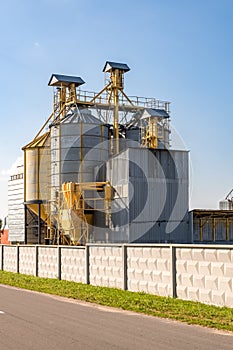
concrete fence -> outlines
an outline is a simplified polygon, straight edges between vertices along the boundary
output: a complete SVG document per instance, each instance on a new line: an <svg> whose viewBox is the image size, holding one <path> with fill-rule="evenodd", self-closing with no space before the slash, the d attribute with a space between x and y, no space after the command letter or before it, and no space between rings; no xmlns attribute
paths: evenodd
<svg viewBox="0 0 233 350"><path fill-rule="evenodd" d="M61 246L29 246L0 245L0 269L7 271L43 277L53 278L84 283L94 285L112 287L133 291L141 291L155 295L177 297L181 299L197 301L215 305L233 307L233 246L227 245L187 245L165 244L141 245L137 244L115 245L89 244L85 247Z"/></svg>

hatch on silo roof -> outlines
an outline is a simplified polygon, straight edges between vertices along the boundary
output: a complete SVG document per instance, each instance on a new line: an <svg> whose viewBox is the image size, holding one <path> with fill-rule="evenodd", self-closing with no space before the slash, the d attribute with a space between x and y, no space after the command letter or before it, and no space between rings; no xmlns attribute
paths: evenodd
<svg viewBox="0 0 233 350"><path fill-rule="evenodd" d="M68 86L73 83L76 85L74 86L79 86L85 83L81 77L70 76L58 74L52 74L52 75L49 81L48 85L51 86L59 86L63 85L64 86Z"/></svg>
<svg viewBox="0 0 233 350"><path fill-rule="evenodd" d="M130 70L130 69L127 64L114 62L106 61L105 65L103 69L103 72L109 72L114 69L118 69L123 71L126 72Z"/></svg>

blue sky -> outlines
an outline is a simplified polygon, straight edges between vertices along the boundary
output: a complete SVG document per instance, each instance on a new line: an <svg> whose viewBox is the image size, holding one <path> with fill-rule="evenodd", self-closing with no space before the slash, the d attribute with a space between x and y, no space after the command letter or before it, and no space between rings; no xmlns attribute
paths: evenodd
<svg viewBox="0 0 233 350"><path fill-rule="evenodd" d="M126 62L132 70L125 77L126 92L130 95L148 96L171 101L171 117L173 125L183 139L186 146L190 151L191 169L191 185L190 208L215 208L233 186L232 144L233 114L233 0L146 0L142 1L120 0L114 2L102 0L97 1L61 0L9 0L0 2L0 29L1 35L0 58L1 98L0 177L0 218L7 214L7 182L9 169L18 157L22 155L21 148L33 138L52 110L52 89L46 85L52 73L75 75L81 76L86 82L84 89L98 91L104 86L102 69L106 60Z"/></svg>

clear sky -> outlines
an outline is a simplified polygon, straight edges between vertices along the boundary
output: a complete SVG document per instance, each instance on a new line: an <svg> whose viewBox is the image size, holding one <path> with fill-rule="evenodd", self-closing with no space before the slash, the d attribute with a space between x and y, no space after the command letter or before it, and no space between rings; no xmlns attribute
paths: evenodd
<svg viewBox="0 0 233 350"><path fill-rule="evenodd" d="M233 118L233 0L121 0L113 1L97 0L9 0L0 2L0 56L1 100L0 175L0 217L7 215L7 183L9 170L18 157L22 156L21 147L31 141L52 110L52 90L47 84L52 73L56 73L81 76L86 82L84 89L99 91L104 83L102 69L106 60L123 62L128 64L132 70L125 76L126 94L153 97L171 101L171 114L172 124L182 137L186 146L189 150L192 170L191 179L190 208L217 208L219 202L233 186L232 138Z"/></svg>

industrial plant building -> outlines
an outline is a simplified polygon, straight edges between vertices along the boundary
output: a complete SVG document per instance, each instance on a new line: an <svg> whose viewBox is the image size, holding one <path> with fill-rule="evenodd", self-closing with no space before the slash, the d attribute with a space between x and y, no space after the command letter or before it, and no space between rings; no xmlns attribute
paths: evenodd
<svg viewBox="0 0 233 350"><path fill-rule="evenodd" d="M190 233L188 227L189 177L188 173L189 163L187 151L175 150L171 148L170 116L169 103L152 98L146 98L127 96L124 90L124 76L130 69L127 64L107 61L104 67L105 85L99 93L88 92L79 88L85 83L81 77L52 74L48 85L53 88L53 111L32 141L23 147L24 157L24 165L10 178L8 195L9 211L9 238L11 242L50 244L69 244L76 245L94 242L114 243L121 242L191 242Z"/></svg>
<svg viewBox="0 0 233 350"><path fill-rule="evenodd" d="M172 149L169 102L155 99L127 96L124 90L124 76L130 69L127 64L107 61L104 67L105 85L100 92L89 92L79 88L85 83L81 77L52 74L48 85L53 88L53 111L32 141L23 147L24 163L9 180L9 241L23 243L83 245L89 242L115 243L190 243L203 240L205 232L198 220L200 213L194 212L191 216L188 212L189 202L189 152L182 150ZM230 227L224 237L229 240L233 239ZM211 237L218 237L218 227ZM231 219L226 215L228 228ZM202 229L198 234L197 226Z"/></svg>
<svg viewBox="0 0 233 350"><path fill-rule="evenodd" d="M233 243L233 211L229 209L209 210L200 209L196 209L189 212L189 222L190 234L192 238L192 243L200 243L198 242L207 243Z"/></svg>
<svg viewBox="0 0 233 350"><path fill-rule="evenodd" d="M11 243L18 242L24 242L25 236L25 226L24 203L24 166L22 161L20 160L16 166L12 171L12 173L8 182L8 219L7 217L8 224L8 228L9 232L8 234L8 238Z"/></svg>

